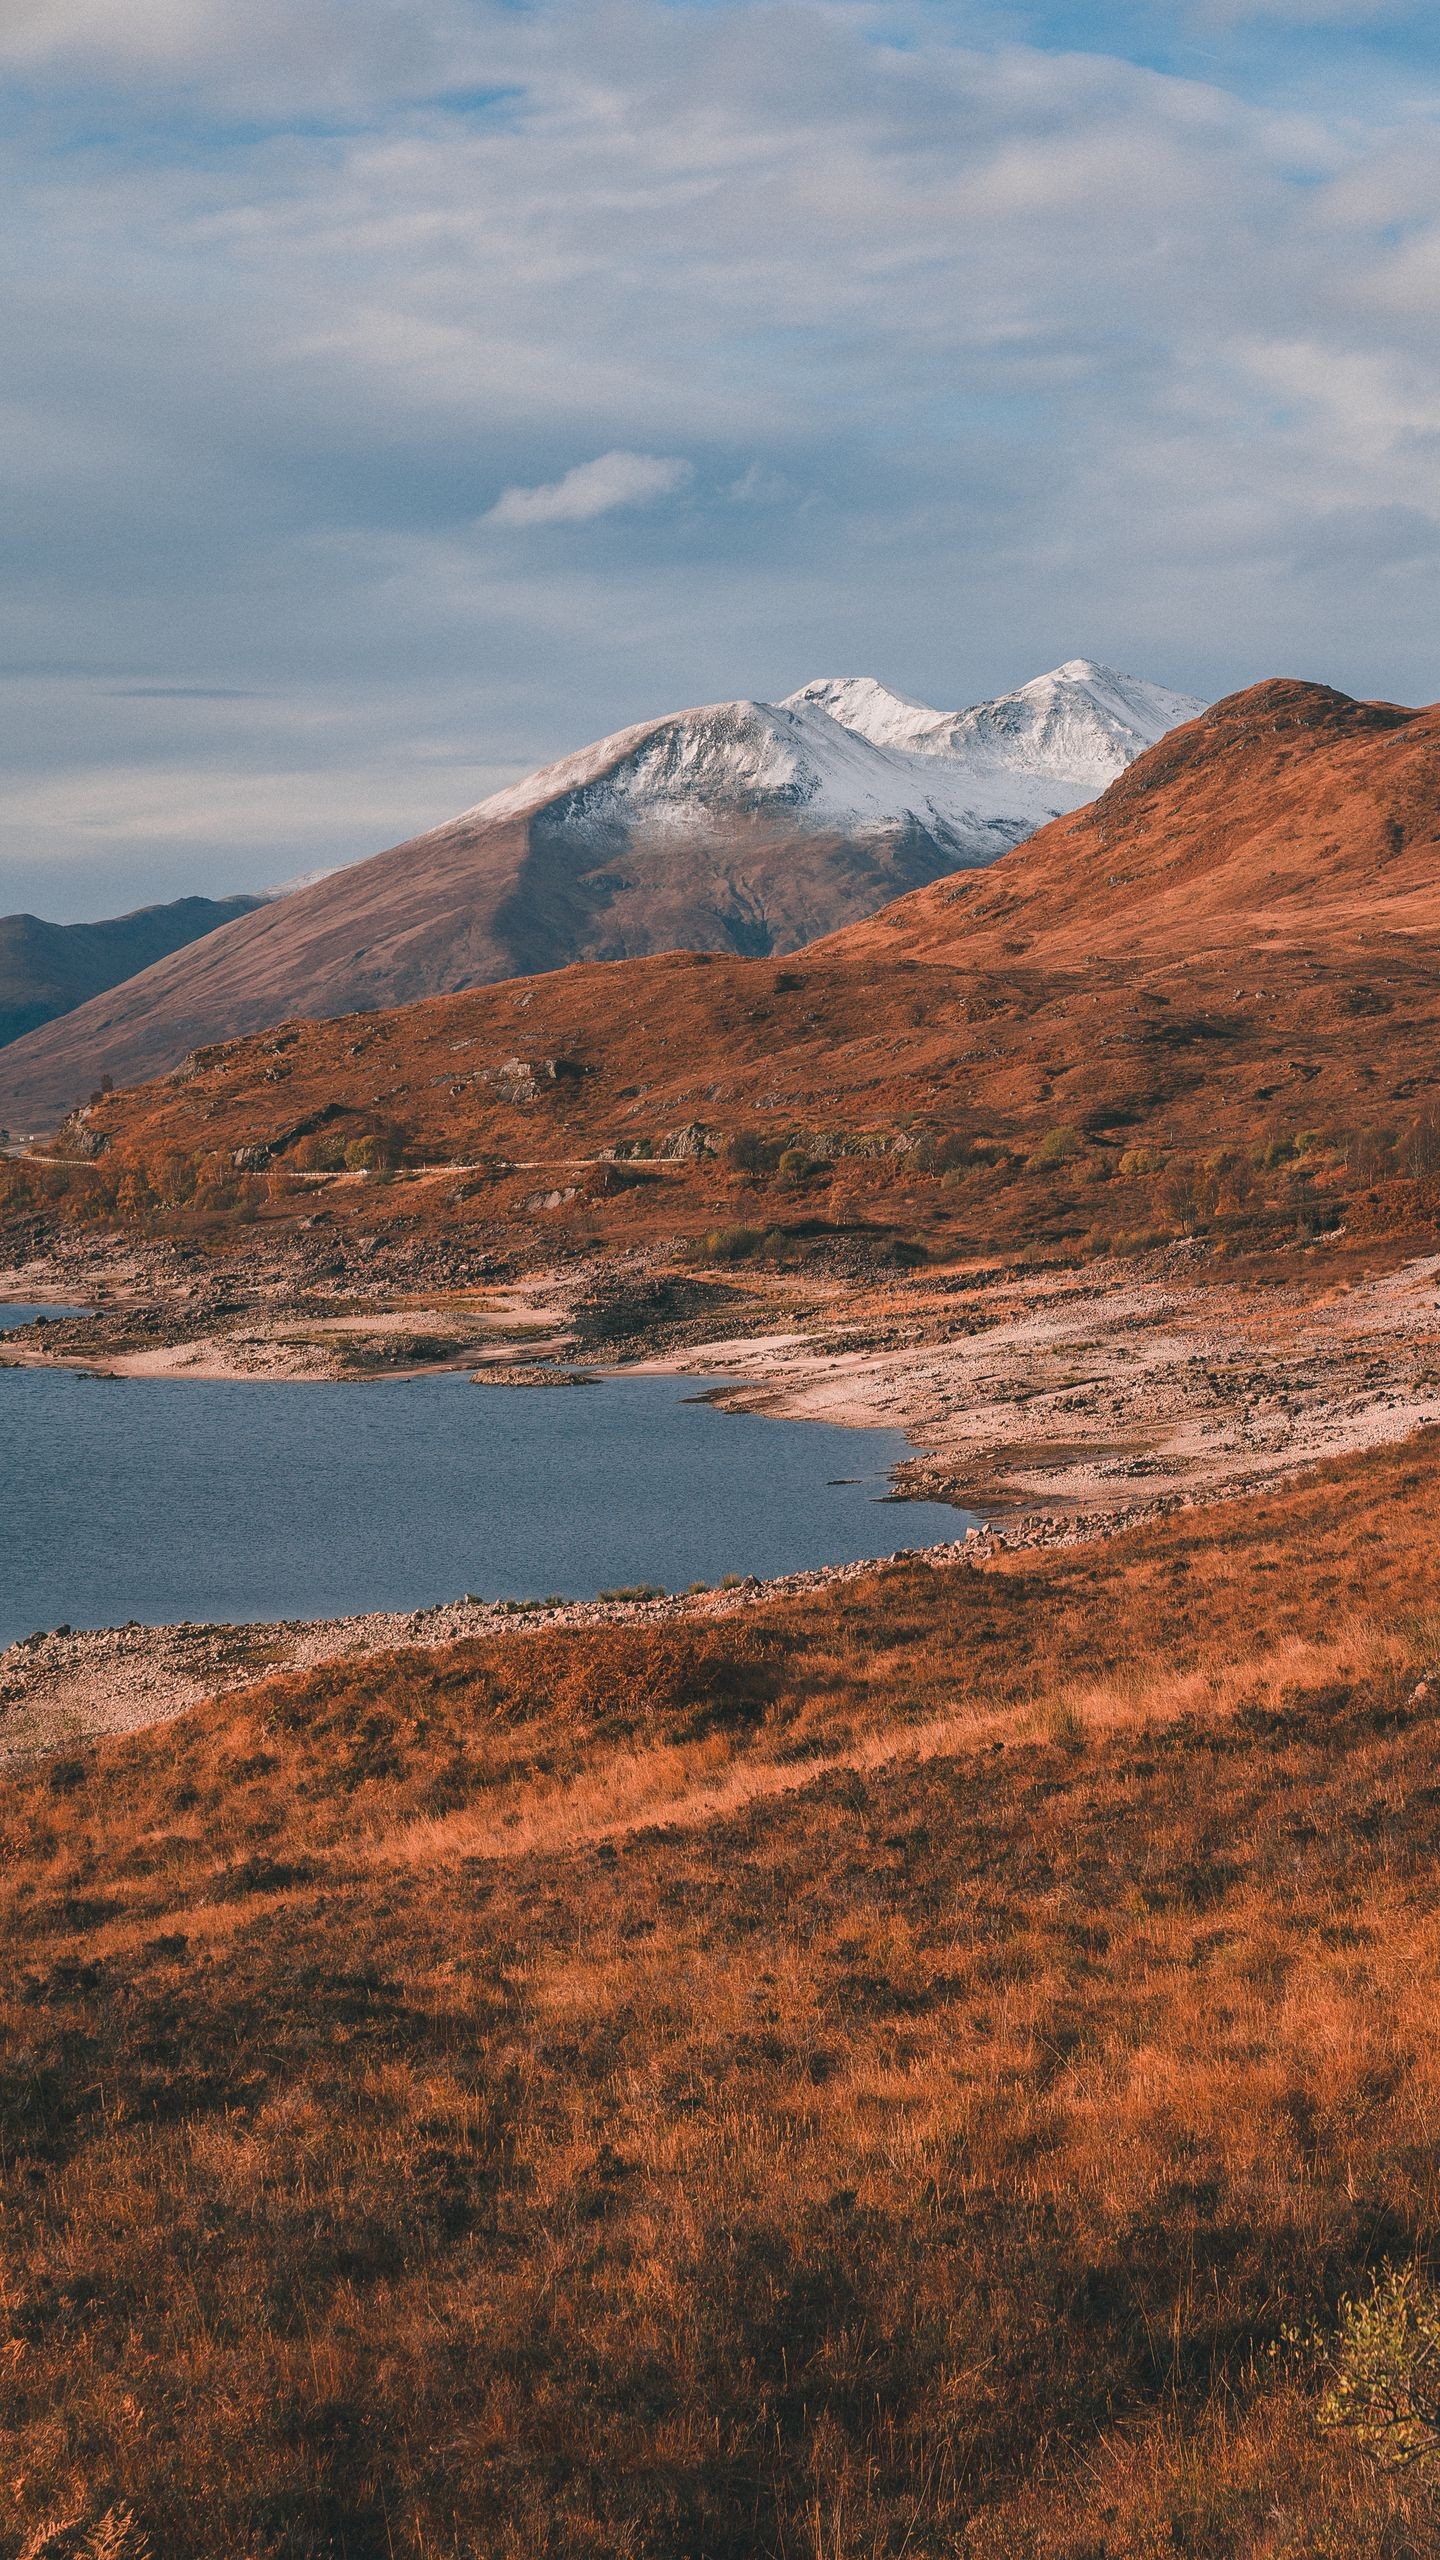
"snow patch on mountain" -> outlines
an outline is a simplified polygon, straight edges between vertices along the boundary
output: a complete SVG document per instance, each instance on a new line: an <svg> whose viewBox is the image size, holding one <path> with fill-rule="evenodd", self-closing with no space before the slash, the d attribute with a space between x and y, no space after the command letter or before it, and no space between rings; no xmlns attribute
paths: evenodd
<svg viewBox="0 0 1440 2560"><path fill-rule="evenodd" d="M351 866L336 864L330 864L311 869L265 888L255 894L264 902L273 902L297 894L334 875L339 870Z"/></svg>
<svg viewBox="0 0 1440 2560"><path fill-rule="evenodd" d="M882 746L912 749L945 722L947 714L899 694L872 677L817 679L784 698L781 708L817 708L856 734Z"/></svg>

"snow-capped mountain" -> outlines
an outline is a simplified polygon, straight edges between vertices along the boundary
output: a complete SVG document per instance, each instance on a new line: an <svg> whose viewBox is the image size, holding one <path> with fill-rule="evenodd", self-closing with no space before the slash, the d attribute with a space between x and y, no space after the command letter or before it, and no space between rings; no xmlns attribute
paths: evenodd
<svg viewBox="0 0 1440 2560"><path fill-rule="evenodd" d="M728 822L770 822L815 833L874 836L917 827L934 840L946 868L991 859L1052 813L1045 793L1031 777L1003 784L956 761L877 746L817 709L743 700L698 707L615 735L483 801L469 816L477 821L522 818L599 852L641 839L653 846L679 843Z"/></svg>
<svg viewBox="0 0 1440 2560"><path fill-rule="evenodd" d="M916 748L947 717L944 713L899 694L872 677L816 679L785 698L783 708L817 708L848 729L878 745L903 749Z"/></svg>
<svg viewBox="0 0 1440 2560"><path fill-rule="evenodd" d="M545 816L581 841L694 831L725 815L787 820L817 830L870 834L917 828L932 841L943 868L987 862L1045 822L1091 799L1166 731L1205 707L1191 697L1076 659L1008 695L950 715L910 701L869 678L818 679L776 704L745 700L702 706L621 731L491 796L467 815L477 820Z"/></svg>

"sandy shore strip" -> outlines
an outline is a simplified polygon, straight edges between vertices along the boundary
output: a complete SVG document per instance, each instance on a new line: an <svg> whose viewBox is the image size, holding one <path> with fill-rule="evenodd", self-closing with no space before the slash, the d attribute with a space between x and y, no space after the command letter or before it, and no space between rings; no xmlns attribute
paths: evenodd
<svg viewBox="0 0 1440 2560"><path fill-rule="evenodd" d="M178 1378L202 1382L343 1383L379 1376L424 1374L556 1358L570 1342L566 1308L548 1277L531 1284L431 1294L355 1309L276 1302L228 1306L218 1320L164 1288L112 1295L81 1318L51 1318L40 1331L0 1331L0 1366L66 1367L116 1379ZM0 1302L39 1307L76 1305L82 1294L11 1271L0 1275ZM141 1322L152 1338L135 1340Z"/></svg>

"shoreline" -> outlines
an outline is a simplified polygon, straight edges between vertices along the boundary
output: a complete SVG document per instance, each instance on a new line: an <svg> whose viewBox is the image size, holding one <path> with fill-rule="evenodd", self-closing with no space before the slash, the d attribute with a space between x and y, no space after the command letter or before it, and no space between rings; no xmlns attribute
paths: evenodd
<svg viewBox="0 0 1440 2560"><path fill-rule="evenodd" d="M73 1338L51 1349L0 1335L0 1362L122 1376L292 1382L465 1373L510 1388L649 1373L707 1379L702 1398L720 1408L903 1433L913 1453L892 1464L890 1500L948 1501L986 1519L985 1530L903 1554L978 1563L1009 1550L1086 1543L1174 1510L1269 1490L1326 1460L1394 1443L1440 1419L1440 1255L1424 1254L1376 1271L1315 1266L1277 1279L1231 1274L1175 1246L1138 1264L998 1274L932 1273L881 1288L799 1286L772 1274L727 1286L723 1306L750 1324L725 1331L717 1305L707 1321L640 1327L634 1350L585 1319L594 1269L445 1290L269 1306L213 1286L199 1306L167 1283L160 1256L62 1273L36 1263L0 1276L8 1304L106 1303L76 1326L144 1327L151 1339L120 1356ZM25 1640L0 1654L0 1761L167 1719L224 1690L351 1653L391 1652L519 1627L594 1625L728 1611L877 1571L883 1558L649 1602L447 1603L415 1612L220 1627L125 1627ZM359 1342L401 1354L383 1368L340 1368L335 1346Z"/></svg>
<svg viewBox="0 0 1440 2560"><path fill-rule="evenodd" d="M466 1639L557 1628L670 1624L698 1617L727 1617L766 1602L854 1582L899 1561L945 1566L983 1561L1017 1540L987 1525L951 1542L772 1577L740 1576L733 1584L639 1600L578 1600L553 1603L457 1599L410 1611L365 1613L329 1619L128 1626L38 1633L0 1651L0 1765L169 1721L196 1704L240 1691L285 1672L311 1670L329 1661L423 1650Z"/></svg>
<svg viewBox="0 0 1440 2560"><path fill-rule="evenodd" d="M11 1304L102 1300L87 1317L55 1320L44 1337L0 1333L0 1366L55 1367L129 1382L157 1378L223 1383L345 1383L458 1373L516 1388L632 1374L725 1375L708 1399L724 1409L902 1433L913 1453L891 1467L892 1494L998 1513L1110 1514L1138 1492L1184 1498L1281 1480L1314 1459L1357 1453L1440 1419L1440 1254L1415 1255L1377 1270L1318 1260L1281 1277L1230 1272L1199 1247L1178 1244L1137 1260L1025 1271L946 1269L879 1286L761 1274L677 1277L659 1256L433 1290L307 1290L283 1271L239 1272L218 1283L179 1279L160 1251L144 1262L96 1255L64 1273L41 1261L0 1275ZM652 1311L669 1294L703 1306L676 1322Z"/></svg>

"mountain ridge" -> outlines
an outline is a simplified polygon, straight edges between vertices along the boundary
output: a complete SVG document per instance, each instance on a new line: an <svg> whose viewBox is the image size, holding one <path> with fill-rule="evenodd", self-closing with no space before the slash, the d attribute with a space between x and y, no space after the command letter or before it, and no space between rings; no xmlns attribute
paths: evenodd
<svg viewBox="0 0 1440 2560"><path fill-rule="evenodd" d="M286 1180L322 1123L330 1149L370 1139L415 1171L406 1214L526 1255L688 1240L701 1253L773 1226L851 1252L893 1231L947 1249L1013 1250L1141 1229L1175 1237L1216 1213L1293 1242L1304 1218L1334 1217L1373 1173L1440 1172L1440 1117L1432 1104L1440 1006L1440 709L1355 704L1325 688L1280 681L1229 699L1140 759L1092 809L1059 820L993 870L938 883L809 948L784 970L758 959L674 952L470 990L368 1019L305 1023L201 1052L181 1075L115 1096L84 1116L74 1141L111 1186L129 1165L186 1161L279 1173L271 1216L310 1215L315 1199ZM330 1197L326 1217L392 1214Z"/></svg>
<svg viewBox="0 0 1440 2560"><path fill-rule="evenodd" d="M218 900L195 896L144 906L113 918L58 924L25 911L0 917L0 1049L130 978L157 959L188 946L266 902L261 895L238 895Z"/></svg>
<svg viewBox="0 0 1440 2560"><path fill-rule="evenodd" d="M786 706L813 705L877 744L906 747L910 753L962 763L973 773L1028 772L1094 791L1103 790L1146 747L1168 731L1197 717L1206 707L1198 698L1086 659L1074 659L990 701L949 713L932 710L868 678L819 679L786 698Z"/></svg>

